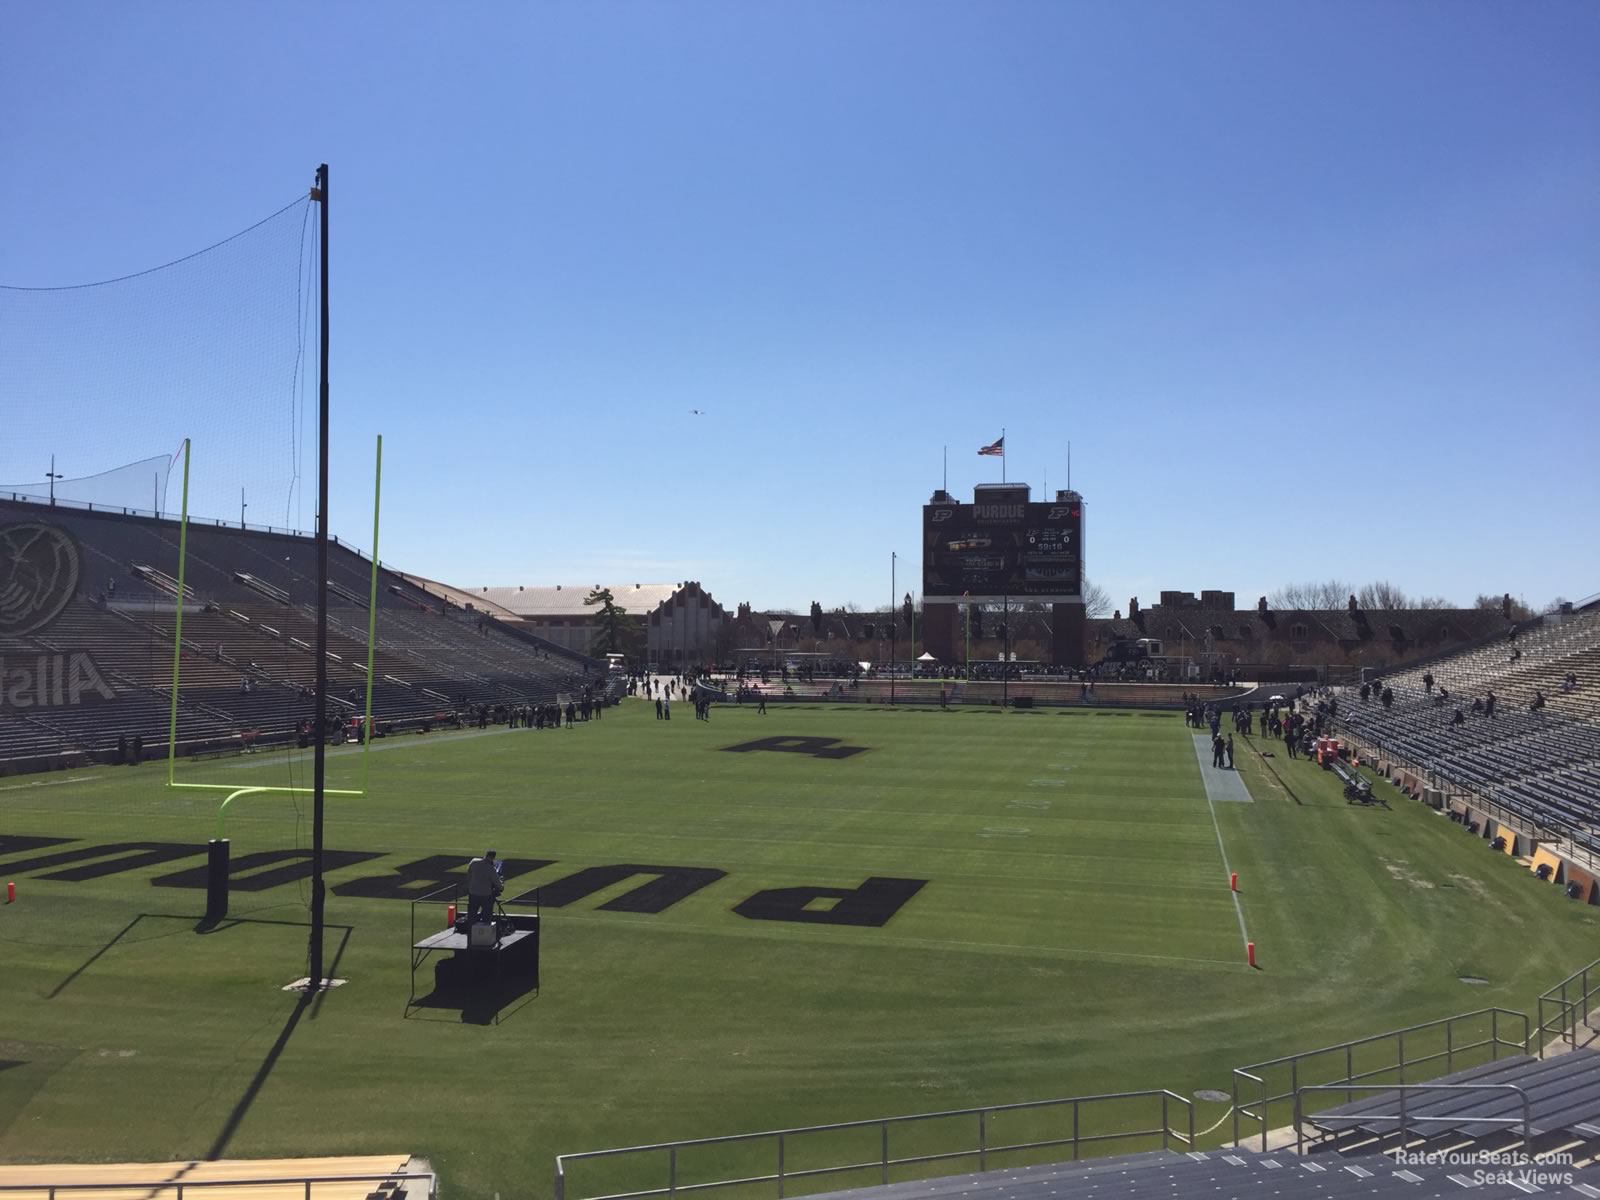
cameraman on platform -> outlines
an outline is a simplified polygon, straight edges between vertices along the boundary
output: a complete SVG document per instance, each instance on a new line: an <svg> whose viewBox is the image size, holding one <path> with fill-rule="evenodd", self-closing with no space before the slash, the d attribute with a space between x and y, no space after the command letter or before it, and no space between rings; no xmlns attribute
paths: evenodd
<svg viewBox="0 0 1600 1200"><path fill-rule="evenodd" d="M501 893L504 886L495 850L489 849L482 857L471 859L467 871L467 884L469 896L468 923L493 920L493 902Z"/></svg>

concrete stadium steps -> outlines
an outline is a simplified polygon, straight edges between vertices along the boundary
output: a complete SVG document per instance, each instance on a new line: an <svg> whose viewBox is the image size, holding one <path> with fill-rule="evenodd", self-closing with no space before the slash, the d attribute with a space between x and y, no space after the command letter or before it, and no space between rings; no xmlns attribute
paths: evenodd
<svg viewBox="0 0 1600 1200"><path fill-rule="evenodd" d="M1600 1196L1600 1168L1556 1168L1572 1172L1572 1186L1544 1187L1492 1180L1478 1185L1471 1167L1445 1163L1405 1167L1381 1156L1318 1161L1283 1153L1230 1150L1191 1153L1159 1152L1075 1163L1009 1169L809 1195L808 1200L1175 1200L1227 1200L1316 1198L1320 1200L1451 1197L1468 1194L1475 1200L1521 1200L1534 1190L1569 1196Z"/></svg>
<svg viewBox="0 0 1600 1200"><path fill-rule="evenodd" d="M1481 1065L1425 1082L1440 1085L1484 1084L1515 1085L1527 1093L1534 1138L1539 1139L1559 1135L1586 1140L1600 1138L1600 1051L1577 1050L1543 1060L1521 1055ZM1408 1119L1429 1118L1413 1127L1416 1136L1432 1141L1451 1135L1467 1139L1504 1138L1508 1133L1521 1140L1522 1127L1495 1123L1500 1120L1522 1118L1521 1098L1510 1092L1442 1092L1407 1094L1405 1106ZM1369 1093L1357 1101L1318 1112L1309 1118L1311 1125L1329 1136L1359 1132L1373 1137L1393 1133L1399 1126L1400 1092Z"/></svg>

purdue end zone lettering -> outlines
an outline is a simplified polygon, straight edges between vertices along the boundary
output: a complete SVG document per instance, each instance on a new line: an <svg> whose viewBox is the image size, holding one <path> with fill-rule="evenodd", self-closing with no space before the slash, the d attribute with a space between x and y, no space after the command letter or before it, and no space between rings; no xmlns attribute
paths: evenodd
<svg viewBox="0 0 1600 1200"><path fill-rule="evenodd" d="M926 880L873 876L856 888L796 887L761 891L735 907L734 912L749 919L787 921L865 927L881 927L926 885ZM808 905L823 899L832 899L837 902L827 909L813 909Z"/></svg>
<svg viewBox="0 0 1600 1200"><path fill-rule="evenodd" d="M140 841L81 846L69 838L0 835L0 873L11 875L37 874L44 881L80 882L206 855L204 844ZM760 890L731 909L746 919L860 927L882 927L927 885L927 880L872 876L856 887L805 886ZM565 907L636 876L652 877L598 907L600 911L657 914L727 877L717 868L634 864L611 864L584 868L537 889L544 907ZM411 900L447 884L465 882L465 860L455 855L436 855L392 866L387 873L361 877L333 886L334 894L353 898ZM236 858L230 864L230 887L247 892L258 892L311 877L309 851L296 849L259 851ZM206 868L198 865L152 878L152 886L200 890L207 886ZM384 857L380 852L326 850L325 870L349 868ZM553 860L507 858L506 878L516 878L555 864Z"/></svg>

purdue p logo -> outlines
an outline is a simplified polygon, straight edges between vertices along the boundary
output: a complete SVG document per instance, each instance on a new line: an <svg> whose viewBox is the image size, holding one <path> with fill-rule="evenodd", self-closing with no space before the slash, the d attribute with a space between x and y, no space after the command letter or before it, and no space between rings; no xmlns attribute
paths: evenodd
<svg viewBox="0 0 1600 1200"><path fill-rule="evenodd" d="M48 625L57 617L76 592L79 574L79 559L76 547L64 531L44 525L29 523L0 528L0 635L21 636Z"/></svg>

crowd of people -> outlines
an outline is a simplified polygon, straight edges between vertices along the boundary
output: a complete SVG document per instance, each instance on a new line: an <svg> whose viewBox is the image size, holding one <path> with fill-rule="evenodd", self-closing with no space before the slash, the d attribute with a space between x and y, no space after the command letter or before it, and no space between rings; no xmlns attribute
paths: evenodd
<svg viewBox="0 0 1600 1200"><path fill-rule="evenodd" d="M1337 716L1338 700L1325 688L1308 694L1304 688L1297 688L1292 699L1276 696L1264 702L1239 701L1230 706L1226 715L1232 724L1232 732L1222 734L1223 708L1217 701L1204 699L1197 695L1184 693L1185 725L1190 728L1208 730L1211 738L1213 766L1226 769L1234 768L1234 735L1257 736L1264 738L1283 741L1287 756L1294 759L1311 752L1311 746Z"/></svg>

